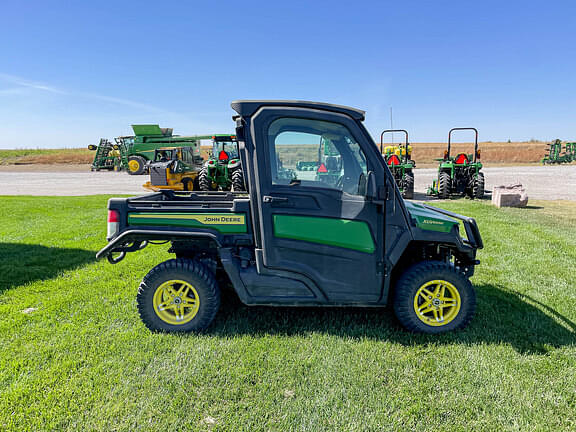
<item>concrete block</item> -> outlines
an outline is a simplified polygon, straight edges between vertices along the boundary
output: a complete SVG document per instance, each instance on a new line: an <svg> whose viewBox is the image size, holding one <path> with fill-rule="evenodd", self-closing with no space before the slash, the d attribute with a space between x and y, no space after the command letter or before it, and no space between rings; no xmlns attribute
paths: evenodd
<svg viewBox="0 0 576 432"><path fill-rule="evenodd" d="M528 196L522 184L513 184L509 185L495 186L492 193L492 204L498 207L526 207L528 200Z"/></svg>

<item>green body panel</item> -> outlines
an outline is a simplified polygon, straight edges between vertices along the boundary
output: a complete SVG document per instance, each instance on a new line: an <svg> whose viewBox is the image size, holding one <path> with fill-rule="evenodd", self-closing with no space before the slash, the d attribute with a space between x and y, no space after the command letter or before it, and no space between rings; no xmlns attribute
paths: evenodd
<svg viewBox="0 0 576 432"><path fill-rule="evenodd" d="M366 222L352 220L317 217L299 216L275 214L273 217L274 233L275 237L289 239L299 240L316 243L345 248L368 253L372 253L376 250L369 226Z"/></svg>
<svg viewBox="0 0 576 432"><path fill-rule="evenodd" d="M410 214L416 221L417 227L427 230L439 232L450 232L455 225L459 225L460 223L451 218L430 210L420 204L407 201L405 201L406 208Z"/></svg>
<svg viewBox="0 0 576 432"><path fill-rule="evenodd" d="M169 213L133 212L128 214L128 224L131 225L189 227L198 228L213 229L224 234L242 234L247 233L246 217L244 214L230 213L189 213L171 212Z"/></svg>
<svg viewBox="0 0 576 432"><path fill-rule="evenodd" d="M148 125L132 125L132 128L136 136L163 136L164 134L161 128L156 124L152 124Z"/></svg>

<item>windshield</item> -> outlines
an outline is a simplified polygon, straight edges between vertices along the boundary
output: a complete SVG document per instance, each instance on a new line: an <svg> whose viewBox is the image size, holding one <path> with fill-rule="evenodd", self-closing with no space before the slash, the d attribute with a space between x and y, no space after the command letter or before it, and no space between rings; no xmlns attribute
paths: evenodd
<svg viewBox="0 0 576 432"><path fill-rule="evenodd" d="M221 151L225 151L228 155L230 159L239 158L238 150L238 146L236 141L222 141L218 142L213 142L213 156L217 158Z"/></svg>

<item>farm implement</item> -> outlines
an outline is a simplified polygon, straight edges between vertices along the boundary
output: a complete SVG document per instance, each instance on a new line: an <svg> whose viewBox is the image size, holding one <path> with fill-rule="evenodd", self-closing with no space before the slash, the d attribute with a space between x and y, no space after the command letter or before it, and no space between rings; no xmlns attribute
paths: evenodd
<svg viewBox="0 0 576 432"><path fill-rule="evenodd" d="M91 167L91 171L110 170L114 170L119 171L121 168L121 163L119 147L117 145L113 144L107 139L102 138L97 146L95 145L89 145L88 149L92 151L96 151Z"/></svg>
<svg viewBox="0 0 576 432"><path fill-rule="evenodd" d="M414 195L414 171L415 163L411 158L412 149L408 140L408 132L405 130L385 130L381 133L380 150L402 194L403 198L408 199L412 199ZM396 132L402 133L406 136L404 146L400 144L383 147L383 141L385 133L393 133Z"/></svg>
<svg viewBox="0 0 576 432"><path fill-rule="evenodd" d="M485 188L485 182L484 175L481 171L483 165L480 161L480 151L478 148L478 131L474 128L454 128L449 131L447 148L444 152L443 158L435 159L439 162L438 177L428 189L427 194L433 196L440 198L448 198L452 196L467 196L473 199L476 198L480 199L484 196ZM465 130L473 131L475 135L474 150L473 154L458 153L455 157L451 156L451 139L453 131L462 131Z"/></svg>
<svg viewBox="0 0 576 432"><path fill-rule="evenodd" d="M561 139L557 139L552 142L547 144L545 157L541 161L543 165L559 164L570 163L576 160L576 143L570 143L568 142L564 144L564 152L562 149L563 145Z"/></svg>

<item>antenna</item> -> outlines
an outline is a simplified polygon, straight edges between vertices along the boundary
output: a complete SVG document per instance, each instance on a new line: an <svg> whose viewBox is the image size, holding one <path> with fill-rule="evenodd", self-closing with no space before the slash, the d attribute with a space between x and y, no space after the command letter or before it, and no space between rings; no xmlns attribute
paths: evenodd
<svg viewBox="0 0 576 432"><path fill-rule="evenodd" d="M393 109L394 108L390 107L390 129L394 129L393 124ZM391 136L392 140L392 146L394 143L394 135L393 131Z"/></svg>

